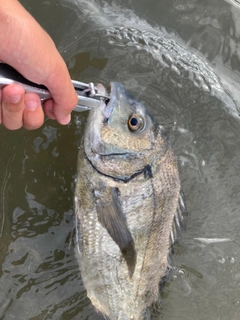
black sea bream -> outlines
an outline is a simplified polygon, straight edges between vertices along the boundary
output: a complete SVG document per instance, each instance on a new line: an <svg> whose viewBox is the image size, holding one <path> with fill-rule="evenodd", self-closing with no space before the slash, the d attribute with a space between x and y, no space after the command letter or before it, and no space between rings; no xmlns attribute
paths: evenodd
<svg viewBox="0 0 240 320"><path fill-rule="evenodd" d="M106 106L103 102L99 109L90 111L84 141L84 148L80 149L78 161L78 176L75 195L76 206L77 236L80 267L83 281L89 298L94 306L104 319L119 320L137 320L151 318L149 308L159 297L159 281L166 273L172 228L179 203L180 191L180 184L177 165L171 146L163 131L162 127L157 124L148 113L144 105L137 101L119 83L111 83L111 98Z"/></svg>

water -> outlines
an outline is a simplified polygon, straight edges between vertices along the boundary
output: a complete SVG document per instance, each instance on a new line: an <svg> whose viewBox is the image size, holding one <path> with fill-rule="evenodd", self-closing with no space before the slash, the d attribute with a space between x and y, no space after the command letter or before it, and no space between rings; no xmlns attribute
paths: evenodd
<svg viewBox="0 0 240 320"><path fill-rule="evenodd" d="M240 6L237 0L183 0L159 1L121 0L121 6L112 1L70 0L36 2L21 0L25 6L51 35L68 65L72 78L87 82L92 81L108 85L111 80L121 82L139 99L144 102L160 123L164 125L173 143L179 163L180 174L189 213L187 228L181 240L174 247L174 254L171 259L172 272L163 289L161 315L157 318L172 320L230 320L240 319L240 279L239 192L240 147L239 89L240 54L238 45L240 34ZM87 114L74 114L70 125L63 127L48 119L42 128L32 132L22 129L16 132L10 132L0 126L1 167L0 206L1 210L0 225L0 319L85 319L98 320L84 290L71 239L74 226L73 199L74 183L79 142L82 136Z"/></svg>

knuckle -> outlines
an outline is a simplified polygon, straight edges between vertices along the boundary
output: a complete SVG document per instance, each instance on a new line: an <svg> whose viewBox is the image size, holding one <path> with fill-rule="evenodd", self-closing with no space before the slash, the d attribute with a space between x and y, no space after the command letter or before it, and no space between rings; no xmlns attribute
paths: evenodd
<svg viewBox="0 0 240 320"><path fill-rule="evenodd" d="M4 105L4 109L3 107L4 112L9 114L11 117L11 114L15 114L14 115L22 113L23 110L23 106L19 105L5 104Z"/></svg>

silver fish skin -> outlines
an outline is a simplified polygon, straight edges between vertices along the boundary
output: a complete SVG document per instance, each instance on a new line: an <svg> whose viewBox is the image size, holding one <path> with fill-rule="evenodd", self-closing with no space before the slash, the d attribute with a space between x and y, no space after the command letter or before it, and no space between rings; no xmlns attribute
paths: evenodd
<svg viewBox="0 0 240 320"><path fill-rule="evenodd" d="M99 109L90 111L84 139L84 148L80 148L78 160L78 175L75 192L78 256L83 282L91 302L104 319L119 320L132 320L151 319L150 305L159 299L159 281L166 273L172 228L180 193L180 184L177 164L170 144L163 131L162 127L157 124L148 113L144 105L137 101L119 83L111 83L111 93L110 100L107 106L103 103Z"/></svg>

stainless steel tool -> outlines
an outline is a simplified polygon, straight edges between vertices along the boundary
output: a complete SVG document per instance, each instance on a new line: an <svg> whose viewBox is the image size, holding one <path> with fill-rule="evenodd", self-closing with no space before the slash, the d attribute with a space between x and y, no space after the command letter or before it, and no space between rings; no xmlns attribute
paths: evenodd
<svg viewBox="0 0 240 320"><path fill-rule="evenodd" d="M48 89L44 85L40 85L30 81L25 78L17 71L13 68L7 64L0 62L0 88L10 84L17 83L23 86L26 92L32 92L38 94L43 104L46 100L51 99L51 95ZM85 111L99 107L102 100L106 102L109 98L108 95L102 95L98 93L98 89L95 87L93 83L85 83L74 80L71 80L78 96L78 103L74 111L81 112Z"/></svg>

